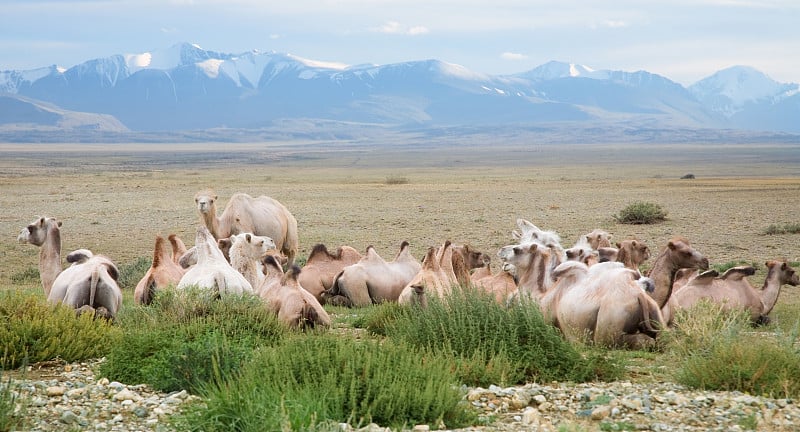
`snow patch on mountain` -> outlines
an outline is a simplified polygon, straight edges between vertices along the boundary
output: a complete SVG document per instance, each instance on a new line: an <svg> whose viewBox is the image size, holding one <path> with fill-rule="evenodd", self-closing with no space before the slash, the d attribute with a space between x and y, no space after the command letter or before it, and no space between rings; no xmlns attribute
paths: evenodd
<svg viewBox="0 0 800 432"><path fill-rule="evenodd" d="M536 80L549 80L572 77L578 77L596 79L609 79L609 71L603 70L596 70L584 65L555 61L551 61L522 74L523 77Z"/></svg>

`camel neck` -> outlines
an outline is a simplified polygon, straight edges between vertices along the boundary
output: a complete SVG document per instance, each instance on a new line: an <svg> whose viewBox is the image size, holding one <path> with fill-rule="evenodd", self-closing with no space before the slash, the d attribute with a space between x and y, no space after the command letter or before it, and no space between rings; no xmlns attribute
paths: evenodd
<svg viewBox="0 0 800 432"><path fill-rule="evenodd" d="M761 315L766 315L770 313L776 303L779 296L782 284L781 283L779 271L777 271L776 267L771 267L768 272L761 290L759 293L764 309Z"/></svg>
<svg viewBox="0 0 800 432"><path fill-rule="evenodd" d="M61 244L60 231L57 229L49 229L46 240L40 249L39 268L42 284L45 291L48 296L56 278L62 270L61 255Z"/></svg>
<svg viewBox="0 0 800 432"><path fill-rule="evenodd" d="M647 276L654 280L655 284L655 289L651 296L661 308L666 304L672 292L672 288L676 271L669 257L668 249L664 249L656 259L653 266Z"/></svg>

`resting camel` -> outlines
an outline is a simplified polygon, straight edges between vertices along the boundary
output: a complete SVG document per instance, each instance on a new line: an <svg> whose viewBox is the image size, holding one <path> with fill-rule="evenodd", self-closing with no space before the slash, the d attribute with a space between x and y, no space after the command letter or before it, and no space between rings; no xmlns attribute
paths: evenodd
<svg viewBox="0 0 800 432"><path fill-rule="evenodd" d="M215 239L227 238L234 234L247 232L272 238L279 250L286 255L289 266L293 266L299 243L296 219L283 204L272 198L264 195L254 198L244 193L234 193L228 202L221 216L216 216L216 205L217 195L212 191L200 191L195 195L195 199L202 223L207 227Z"/></svg>
<svg viewBox="0 0 800 432"><path fill-rule="evenodd" d="M62 223L51 217L40 217L21 230L17 240L21 243L26 243L40 247L39 260L38 264L41 282L44 290L45 296L49 296L54 282L57 276L62 272L61 251L61 243L60 228Z"/></svg>
<svg viewBox="0 0 800 432"><path fill-rule="evenodd" d="M308 327L313 328L317 326L327 327L331 326L331 318L316 298L299 284L298 276L302 272L297 266L293 266L289 271L284 274L281 265L275 256L267 255L263 261L265 268L266 278L258 289L259 295L266 304L267 308L277 315L278 319L292 328L303 328Z"/></svg>
<svg viewBox="0 0 800 432"><path fill-rule="evenodd" d="M423 307L427 306L427 295L434 295L441 299L446 297L451 293L453 285L459 285L459 280L453 267L459 267L459 271L468 279L469 275L463 262L463 257L454 251L451 243L448 239L441 247L430 247L422 263L421 269L414 277L402 290L397 300L401 304L417 304ZM454 260L459 262L458 266L453 265Z"/></svg>
<svg viewBox="0 0 800 432"><path fill-rule="evenodd" d="M672 295L674 279L678 270L683 268L708 269L709 264L708 259L694 249L685 237L676 237L668 241L666 246L655 259L654 263L647 276L655 282L655 289L651 296L656 302L661 310L665 320L669 325L672 321L673 313L670 301Z"/></svg>
<svg viewBox="0 0 800 432"><path fill-rule="evenodd" d="M73 264L60 273L53 282L52 289L48 296L48 302L55 304L60 303L70 306L75 309L78 315L87 312L91 312L98 316L113 320L116 316L122 303L122 293L117 282L119 272L115 264L107 257L100 255L93 255L90 251L83 249L69 254L66 260Z"/></svg>
<svg viewBox="0 0 800 432"><path fill-rule="evenodd" d="M357 250L349 246L343 245L338 248L334 254L330 253L324 244L316 244L313 248L306 262L297 278L301 286L313 295L320 301L322 292L330 288L336 275L348 266L354 264L360 260L362 256Z"/></svg>
<svg viewBox="0 0 800 432"><path fill-rule="evenodd" d="M262 258L271 250L275 249L276 245L270 237L264 236L257 236L250 233L241 233L243 234L232 235L228 240L231 242L229 252L231 266L244 276L254 289L260 285L265 276L263 269Z"/></svg>
<svg viewBox="0 0 800 432"><path fill-rule="evenodd" d="M505 246L498 251L498 255L504 263L513 266L519 294L534 299L539 299L554 283L552 261L553 250L537 243L529 243L527 244Z"/></svg>
<svg viewBox="0 0 800 432"><path fill-rule="evenodd" d="M755 274L755 268L750 266L733 267L720 276L714 271L703 272L692 279L673 295L674 303L677 308L690 308L702 300L707 300L721 305L727 310L745 310L749 312L752 322L758 324L765 324L769 322L768 315L776 304L782 285L787 284L793 286L800 284L800 280L794 269L785 260L771 260L766 262L767 272L764 283L761 289L757 289L748 281L747 276Z"/></svg>
<svg viewBox="0 0 800 432"><path fill-rule="evenodd" d="M617 251L616 261L623 263L625 267L634 270L639 270L639 266L650 258L650 252L648 246L636 239L627 239L620 242L616 242Z"/></svg>
<svg viewBox="0 0 800 432"><path fill-rule="evenodd" d="M561 330L567 340L576 341L588 339L599 346L622 347L638 349L653 347L658 330L666 326L658 305L645 291L653 289L653 281L616 262L599 263L590 267L580 262L568 261L555 268L554 274L558 281L538 301L544 315Z"/></svg>
<svg viewBox="0 0 800 432"><path fill-rule="evenodd" d="M497 302L504 305L514 296L517 290L517 286L515 278L509 271L504 269L493 275L489 260L486 260L483 267L476 269L470 276L472 286L483 290L494 297Z"/></svg>
<svg viewBox="0 0 800 432"><path fill-rule="evenodd" d="M213 237L205 226L200 226L197 230L195 244L197 255L197 264L188 269L179 282L177 286L179 290L192 286L196 286L200 288L209 290L216 296L222 296L234 294L253 293L252 286L243 275L236 270L228 263Z"/></svg>
<svg viewBox="0 0 800 432"><path fill-rule="evenodd" d="M180 246L183 244L173 233L169 237L171 245L171 250L162 236L156 236L152 262L150 267L142 278L137 284L134 291L134 300L135 304L144 305L150 305L156 292L170 286L174 286L178 284L185 272L177 261L181 254ZM182 250L185 252L185 245Z"/></svg>
<svg viewBox="0 0 800 432"><path fill-rule="evenodd" d="M603 230L599 229L595 229L589 233L582 235L577 243L585 243L589 245L593 250L597 250L601 247L610 247L611 243L610 241L613 235Z"/></svg>
<svg viewBox="0 0 800 432"><path fill-rule="evenodd" d="M322 293L326 303L350 306L365 306L390 301L397 301L401 291L416 275L422 269L419 261L410 254L408 241L403 241L398 252L393 261L387 262L376 252L373 246L368 246L364 257L357 263L344 268L334 279L331 288Z"/></svg>

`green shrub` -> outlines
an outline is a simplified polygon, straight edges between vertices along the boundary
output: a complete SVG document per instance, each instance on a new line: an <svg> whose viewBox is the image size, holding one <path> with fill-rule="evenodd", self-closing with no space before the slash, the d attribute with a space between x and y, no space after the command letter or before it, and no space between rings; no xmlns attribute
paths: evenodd
<svg viewBox="0 0 800 432"><path fill-rule="evenodd" d="M442 422L450 428L469 425L476 418L464 401L447 358L428 353L421 353L403 344L380 343L372 340L357 340L329 334L296 336L277 346L259 350L234 379L218 380L203 391L204 406L197 406L179 421L181 430L214 431L309 430L318 430L344 422L360 427L371 422L394 428L407 428L419 423L438 425Z"/></svg>
<svg viewBox="0 0 800 432"><path fill-rule="evenodd" d="M407 184L411 181L406 177L400 176L390 176L386 178L384 183L388 185L396 185Z"/></svg>
<svg viewBox="0 0 800 432"><path fill-rule="evenodd" d="M0 432L5 432L15 430L24 430L24 421L27 408L27 401L21 399L10 377L4 383L0 383ZM17 412L17 406L21 407Z"/></svg>
<svg viewBox="0 0 800 432"><path fill-rule="evenodd" d="M72 308L61 305L50 305L41 296L15 291L5 291L0 294L0 320L6 324L0 327L0 344L3 348L0 354L0 368L7 369L19 368L24 362L33 363L58 358L70 362L100 357L106 354L119 338L120 330L102 319L95 320L91 314L84 314L78 317Z"/></svg>
<svg viewBox="0 0 800 432"><path fill-rule="evenodd" d="M177 295L172 289L158 294L150 307L137 306L129 308L119 316L118 322L124 331L119 342L108 352L106 361L99 366L99 373L113 380L132 383L145 383L160 391L173 391L181 389L196 393L199 385L210 381L216 373L226 376L241 366L249 357L256 347L275 343L283 337L287 329L275 316L264 307L260 299L251 296L233 297L217 300L208 300L198 291L189 290L185 295Z"/></svg>
<svg viewBox="0 0 800 432"><path fill-rule="evenodd" d="M11 275L10 279L14 284L33 283L40 281L40 277L39 268L31 266L23 270L15 273Z"/></svg>
<svg viewBox="0 0 800 432"><path fill-rule="evenodd" d="M800 233L800 223L788 223L790 224L778 225L773 224L764 229L763 233L767 235L790 234L796 234Z"/></svg>
<svg viewBox="0 0 800 432"><path fill-rule="evenodd" d="M666 211L662 209L660 205L648 202L635 202L622 209L618 214L613 216L618 223L631 224L651 224L665 220L667 215Z"/></svg>
<svg viewBox="0 0 800 432"><path fill-rule="evenodd" d="M136 285L144 276L149 269L152 263L152 258L140 257L131 263L125 263L118 266L119 273L118 284L121 289L134 289Z"/></svg>

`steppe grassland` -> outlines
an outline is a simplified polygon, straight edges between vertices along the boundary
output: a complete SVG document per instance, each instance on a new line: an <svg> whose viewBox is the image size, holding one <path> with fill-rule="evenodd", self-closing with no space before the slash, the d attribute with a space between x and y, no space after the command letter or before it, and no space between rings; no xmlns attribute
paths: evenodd
<svg viewBox="0 0 800 432"><path fill-rule="evenodd" d="M451 148L353 149L325 152L313 147L268 149L241 147L223 153L219 144L203 146L203 152L146 148L118 154L90 148L76 152L67 145L57 153L22 154L9 151L0 163L1 253L5 265L0 268L0 287L15 287L10 277L37 264L38 248L16 243L18 231L39 215L53 216L62 221L63 253L80 247L108 255L120 265L151 256L155 236L176 233L191 247L198 218L192 197L198 190L211 187L219 194L219 212L232 193L266 194L283 202L297 217L300 235L300 258L305 258L315 243L323 243L332 248L345 243L363 251L370 244L386 259L392 259L403 239L410 242L414 255L421 259L427 247L449 240L469 243L493 256L499 248L512 242L511 232L520 216L561 235L564 245L571 245L581 234L598 227L613 233L616 240L634 236L647 243L655 255L672 236L683 235L714 264L743 261L761 266L752 282L761 285L765 260L781 257L800 262L800 238L797 234L763 235L767 226L798 223L796 199L800 190L800 169L793 158L782 158L778 150L749 151L739 148L738 157L722 159L686 148L659 147L658 152L620 147L578 152L581 156L545 148L525 153L517 149L457 153ZM668 212L667 222L651 225L619 225L612 216L634 201L656 202ZM790 326L800 315L799 289L786 286L772 317ZM698 178L684 181L679 176L691 172Z"/></svg>

